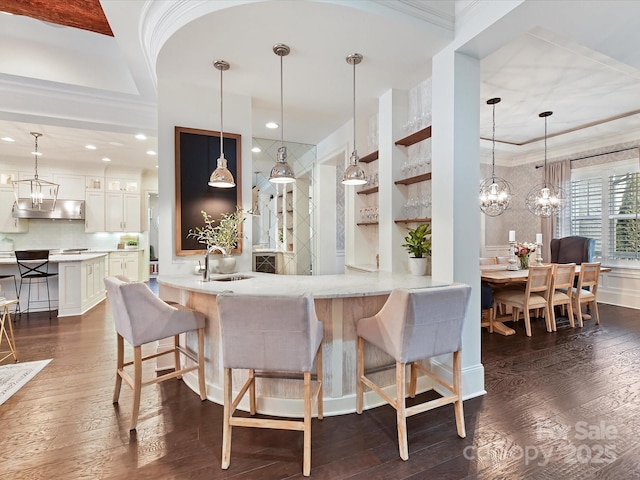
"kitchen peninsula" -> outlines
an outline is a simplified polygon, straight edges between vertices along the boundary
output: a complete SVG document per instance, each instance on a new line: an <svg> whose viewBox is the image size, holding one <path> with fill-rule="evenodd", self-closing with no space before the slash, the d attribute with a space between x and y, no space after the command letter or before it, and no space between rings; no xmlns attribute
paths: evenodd
<svg viewBox="0 0 640 480"><path fill-rule="evenodd" d="M282 294L297 295L309 292L313 294L318 317L324 324L323 361L324 415L337 415L355 411L356 337L356 322L361 318L373 315L378 312L394 288L418 288L446 285L427 276L420 277L402 274L378 273L356 273L341 275L278 275L251 272L229 275L212 275L210 282L203 282L199 275L162 275L158 277L160 297L167 301L174 301L204 313L207 319L205 330L205 345L207 398L217 403L223 404L223 375L220 332L216 301L216 295L224 291L265 296ZM300 416L303 411L300 381L268 379L258 383L258 409L259 413L287 416ZM387 364L389 360L382 352L367 348L365 363L368 368ZM381 384L393 388L395 378L393 370L378 373ZM365 395L365 408L371 408L383 403L379 397L368 391ZM197 378L189 373L184 378L189 387L197 391ZM197 338L188 331L187 342L190 348L195 348ZM247 410L248 405L240 404L241 409Z"/></svg>
<svg viewBox="0 0 640 480"><path fill-rule="evenodd" d="M57 276L49 278L49 285L52 305L58 304L58 318L83 314L105 299L104 279L106 268L107 252L87 252L87 253L57 254L51 254L49 258L49 272L58 272ZM31 311L41 311L47 309L46 301L47 297L45 284L41 282L34 282L31 288L31 296L32 302ZM14 274L19 287L20 283L20 276L14 252L5 252L0 258L0 274ZM28 285L25 284L22 289L20 304L20 311L27 310ZM5 282L2 293L7 298L16 298L12 287Z"/></svg>

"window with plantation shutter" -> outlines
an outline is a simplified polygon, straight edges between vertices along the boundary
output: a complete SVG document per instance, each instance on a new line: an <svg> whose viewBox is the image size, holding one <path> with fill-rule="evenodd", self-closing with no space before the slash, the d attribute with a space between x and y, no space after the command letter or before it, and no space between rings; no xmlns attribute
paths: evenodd
<svg viewBox="0 0 640 480"><path fill-rule="evenodd" d="M602 224L603 220L602 213L602 206L603 202L602 193L602 177L576 179L571 182L571 220L570 227L571 235L575 235L587 237L595 239L595 256L602 257L602 235L603 231Z"/></svg>
<svg viewBox="0 0 640 480"><path fill-rule="evenodd" d="M619 175L613 175L609 177L609 258L640 260L640 173L628 173Z"/></svg>

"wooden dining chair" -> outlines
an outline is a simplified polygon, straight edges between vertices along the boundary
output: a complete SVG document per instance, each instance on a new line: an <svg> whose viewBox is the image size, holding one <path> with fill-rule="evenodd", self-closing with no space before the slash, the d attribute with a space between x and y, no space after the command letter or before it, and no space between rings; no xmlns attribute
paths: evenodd
<svg viewBox="0 0 640 480"><path fill-rule="evenodd" d="M494 265L498 263L496 257L480 257L479 262L480 265Z"/></svg>
<svg viewBox="0 0 640 480"><path fill-rule="evenodd" d="M527 281L524 291L508 289L495 292L495 302L512 308L514 321L519 318L520 311L523 312L525 323L526 335L531 337L530 310L539 309L543 309L547 331L552 332L552 317L553 313L550 307L551 281L553 266L548 265L546 266L530 266Z"/></svg>
<svg viewBox="0 0 640 480"><path fill-rule="evenodd" d="M579 327L583 327L582 305L586 304L593 314L595 318L595 323L599 325L599 316L597 304L597 294L600 272L601 263L582 263L578 279L577 286L573 292L573 305L574 313L578 320Z"/></svg>
<svg viewBox="0 0 640 480"><path fill-rule="evenodd" d="M554 309L557 305L562 307L562 314L568 309L568 316L571 327L575 326L574 321L572 304L573 288L576 264L574 263L556 264L553 266L552 283L551 309L553 314L552 331L556 331L555 313Z"/></svg>

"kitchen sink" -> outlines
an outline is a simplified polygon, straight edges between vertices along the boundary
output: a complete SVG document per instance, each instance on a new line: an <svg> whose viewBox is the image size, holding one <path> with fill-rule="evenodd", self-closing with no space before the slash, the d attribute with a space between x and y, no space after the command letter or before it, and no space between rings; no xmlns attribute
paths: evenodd
<svg viewBox="0 0 640 480"><path fill-rule="evenodd" d="M243 275L232 275L225 277L213 278L212 281L221 281L226 282L237 281L247 279L254 278L253 276Z"/></svg>

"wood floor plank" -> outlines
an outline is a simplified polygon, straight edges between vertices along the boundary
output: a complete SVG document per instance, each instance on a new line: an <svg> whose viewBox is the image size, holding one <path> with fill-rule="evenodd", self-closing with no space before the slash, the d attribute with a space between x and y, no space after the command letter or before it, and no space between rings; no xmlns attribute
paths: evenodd
<svg viewBox="0 0 640 480"><path fill-rule="evenodd" d="M409 461L399 459L394 410L386 405L365 412L312 421L312 477L318 479L516 479L601 479L640 478L640 339L640 311L601 304L601 326L587 320L583 328L570 328L566 319L559 319L557 332L547 334L543 319L533 320L533 337L525 337L523 322L515 323L516 335L506 337L482 331L482 350L487 396L464 401L467 437L461 440L456 433L453 408L447 406L408 418ZM143 389L138 430L130 435L128 425L132 399L130 390L123 388L118 406L111 403L115 374L116 346L110 307L104 302L83 316L49 320L46 314L34 314L15 323L15 336L21 361L52 359L51 363L0 408L0 476L20 480L62 480L97 479L120 480L281 479L301 478L302 434L295 432L234 428L231 465L227 471L220 469L221 451L222 407L200 398L178 379ZM580 438L578 425L596 429L602 421L615 428L616 438ZM596 454L606 440L611 459L603 463ZM542 452L551 452L550 461L544 464ZM152 367L146 367L145 374L155 375Z"/></svg>

